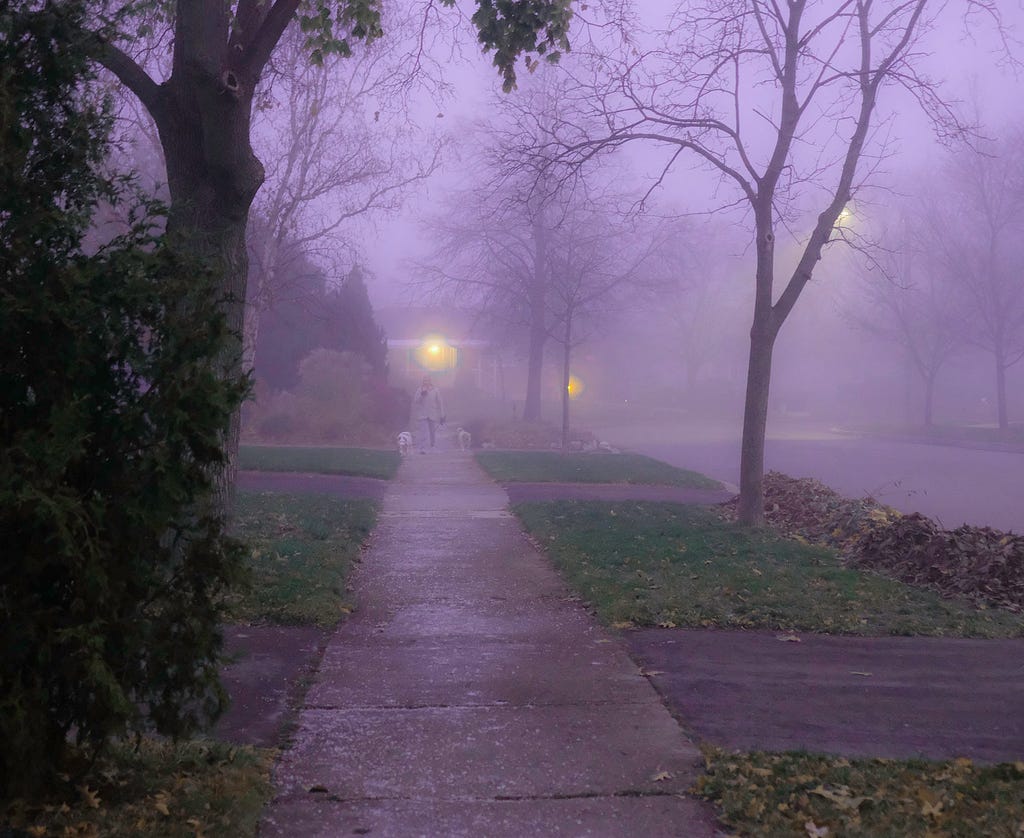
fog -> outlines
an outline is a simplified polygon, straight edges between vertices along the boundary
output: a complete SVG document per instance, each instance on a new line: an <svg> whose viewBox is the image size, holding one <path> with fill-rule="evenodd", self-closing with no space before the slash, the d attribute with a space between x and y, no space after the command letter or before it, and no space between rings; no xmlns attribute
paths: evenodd
<svg viewBox="0 0 1024 838"><path fill-rule="evenodd" d="M399 341L396 310L448 310L461 325L452 338L489 342L500 357L502 385L471 409L519 418L527 405L528 323L512 315L523 302L509 291L514 233L545 217L562 258L561 307L548 325L540 409L544 421L560 423L565 353L559 325L572 310L570 422L616 444L648 449L735 483L747 374L757 257L752 206L719 164L666 142L623 142L592 157L578 152L589 137L605 129L599 106L624 108L601 84L616 55L647 60L669 88L679 80L646 53L660 38L655 29L679 25L669 4L641 3L644 31L630 25L625 44L603 14L627 7L607 2L579 10L571 52L558 63L521 71L518 90L505 94L487 57L475 54L465 19L435 32L426 83L411 74L387 120L414 169L398 196L345 223L343 263L366 265L368 293L388 337ZM1021 530L1024 522L1013 509L991 511L1024 487L995 472L1024 473L1019 448L1024 441L1024 270L1024 117L1014 61L1020 58L1021 8L999 3L1001 17L946 9L926 26L898 82L883 87L844 210L773 346L766 466L801 469L848 491L877 493L898 506ZM796 140L775 198L774 293L777 303L833 195L855 114L847 93L820 105ZM1001 496L975 507L961 501L981 487L945 486L946 500L898 465L900 457L917 462L919 451L885 454L872 473L851 474L815 453L782 462L780 441L834 442L833 452L886 440L934 441L949 427L964 463L936 466L996 486ZM743 108L744 148L757 168L770 158L780 113L770 78L753 72L731 79ZM854 44L843 39L828 60L836 67L849 57ZM969 452L986 447L998 456L977 469ZM323 198L314 207L320 220L342 209ZM743 171L744 156L728 150L720 160ZM581 278L568 298L564 278L578 266ZM600 243L608 249L591 265L581 259ZM423 168L427 149L442 149L430 167ZM721 442L712 462L693 462ZM850 460L863 466L872 455L853 451ZM932 445L923 459L943 460Z"/></svg>

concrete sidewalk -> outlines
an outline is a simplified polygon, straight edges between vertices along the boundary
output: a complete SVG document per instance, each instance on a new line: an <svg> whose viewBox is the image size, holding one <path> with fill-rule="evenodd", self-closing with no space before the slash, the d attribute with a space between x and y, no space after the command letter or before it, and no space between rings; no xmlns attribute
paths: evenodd
<svg viewBox="0 0 1024 838"><path fill-rule="evenodd" d="M716 833L712 808L684 794L700 771L700 757L617 640L603 630L574 600L507 511L507 495L481 472L468 453L409 456L384 498L382 516L369 549L354 578L357 610L333 635L300 715L298 733L275 771L277 797L264 815L260 836L531 836L710 836Z"/></svg>

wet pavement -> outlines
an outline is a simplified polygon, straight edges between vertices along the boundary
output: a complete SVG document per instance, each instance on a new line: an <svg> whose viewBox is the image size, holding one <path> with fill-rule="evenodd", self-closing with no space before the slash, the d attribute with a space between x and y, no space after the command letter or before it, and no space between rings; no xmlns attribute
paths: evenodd
<svg viewBox="0 0 1024 838"><path fill-rule="evenodd" d="M276 798L264 814L260 836L437 835L709 836L716 833L713 808L685 794L700 772L700 755L616 637L601 628L573 597L507 511L507 494L483 475L469 454L450 452L407 459L385 494L378 526L353 579L356 611L330 638L320 667L299 714L297 732L275 771Z"/></svg>
<svg viewBox="0 0 1024 838"><path fill-rule="evenodd" d="M1017 450L997 450L860 436L808 425L788 425L772 420L766 441L765 466L796 477L814 477L847 497L870 496L903 512L919 512L937 520L947 529L967 523L1024 533L1024 452ZM651 457L734 484L738 483L740 451L739 427L726 424L709 429L683 416L676 420L622 427L594 429L601 437Z"/></svg>
<svg viewBox="0 0 1024 838"><path fill-rule="evenodd" d="M987 762L1011 762L1024 759L1024 639L1005 640L895 637L849 637L755 631L659 630L630 631L624 635L636 660L641 663L678 718L695 738L726 748L745 750L800 750L867 757L950 759L964 757Z"/></svg>

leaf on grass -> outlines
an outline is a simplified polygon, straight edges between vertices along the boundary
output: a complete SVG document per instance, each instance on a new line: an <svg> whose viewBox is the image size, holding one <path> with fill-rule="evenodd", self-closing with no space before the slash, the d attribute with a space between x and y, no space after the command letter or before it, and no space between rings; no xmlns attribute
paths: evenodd
<svg viewBox="0 0 1024 838"><path fill-rule="evenodd" d="M863 803L872 799L866 796L852 796L848 788L842 787L831 789L819 785L807 793L820 796L834 803L840 810L852 812L858 810Z"/></svg>
<svg viewBox="0 0 1024 838"><path fill-rule="evenodd" d="M797 643L802 642L800 638L796 635L791 633L789 634L784 634L776 636L776 640L784 642Z"/></svg>
<svg viewBox="0 0 1024 838"><path fill-rule="evenodd" d="M658 623L657 625L662 628L669 629L676 628L677 624L670 620L666 620Z"/></svg>
<svg viewBox="0 0 1024 838"><path fill-rule="evenodd" d="M99 808L101 800L97 792L91 789L86 785L78 787L82 797L83 803L90 808L94 809Z"/></svg>
<svg viewBox="0 0 1024 838"><path fill-rule="evenodd" d="M161 814L168 817L170 814L168 804L170 798L166 792L161 791L156 794L153 799L153 807Z"/></svg>

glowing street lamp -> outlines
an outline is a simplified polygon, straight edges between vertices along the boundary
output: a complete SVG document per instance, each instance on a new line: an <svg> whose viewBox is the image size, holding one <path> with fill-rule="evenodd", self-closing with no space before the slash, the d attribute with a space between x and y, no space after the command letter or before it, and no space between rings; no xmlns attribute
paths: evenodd
<svg viewBox="0 0 1024 838"><path fill-rule="evenodd" d="M451 368L454 364L454 356L455 350L442 335L436 334L426 335L416 351L417 361L422 368L436 372Z"/></svg>
<svg viewBox="0 0 1024 838"><path fill-rule="evenodd" d="M575 400L579 398L585 389L584 383L581 379L574 375L570 375L567 387L568 394L570 399Z"/></svg>

